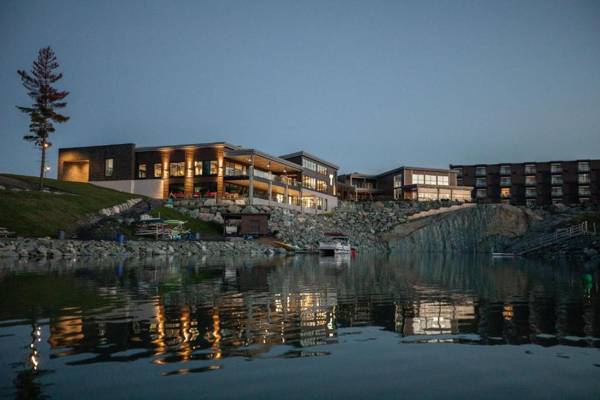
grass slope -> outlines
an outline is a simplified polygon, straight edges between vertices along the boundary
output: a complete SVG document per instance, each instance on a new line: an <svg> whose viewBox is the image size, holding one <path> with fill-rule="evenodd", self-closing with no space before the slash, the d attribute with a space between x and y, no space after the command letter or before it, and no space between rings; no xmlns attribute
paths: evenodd
<svg viewBox="0 0 600 400"><path fill-rule="evenodd" d="M151 215L157 217L159 216L164 219L173 219L186 221L185 227L195 233L196 232L206 235L215 236L219 236L222 234L223 228L217 223L201 221L201 220L189 217L171 208L159 207L160 208L155 208L151 211Z"/></svg>
<svg viewBox="0 0 600 400"><path fill-rule="evenodd" d="M86 214L95 213L104 208L122 203L131 198L140 196L133 195L84 183L58 181L53 179L45 179L45 185L49 188L62 192L62 194L45 193L34 190L17 192L9 190L0 190L0 227L4 227L20 235L36 237L45 236L55 236L60 229L69 232L76 222L84 218ZM26 176L0 174L7 178L19 180L32 185L36 184L38 178Z"/></svg>

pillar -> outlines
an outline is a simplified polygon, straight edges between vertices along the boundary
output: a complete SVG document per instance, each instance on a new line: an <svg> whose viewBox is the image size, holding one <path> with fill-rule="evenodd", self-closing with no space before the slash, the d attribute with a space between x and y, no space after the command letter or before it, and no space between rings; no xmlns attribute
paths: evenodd
<svg viewBox="0 0 600 400"><path fill-rule="evenodd" d="M184 195L187 200L193 197L194 181L194 172L193 168L194 158L194 154L193 150L187 150L185 154L185 166L184 189Z"/></svg>
<svg viewBox="0 0 600 400"><path fill-rule="evenodd" d="M169 195L169 170L170 152L166 151L161 153L162 171L163 194L163 199L167 199Z"/></svg>
<svg viewBox="0 0 600 400"><path fill-rule="evenodd" d="M217 154L217 184L216 203L221 205L224 195L224 147L218 147Z"/></svg>
<svg viewBox="0 0 600 400"><path fill-rule="evenodd" d="M272 181L273 180L269 180L268 187L268 197L269 205L271 205L272 199ZM272 179L272 175L269 177Z"/></svg>
<svg viewBox="0 0 600 400"><path fill-rule="evenodd" d="M254 187L254 169L253 162L249 167L248 171L249 175L249 187L248 198L248 202L251 206L253 203Z"/></svg>

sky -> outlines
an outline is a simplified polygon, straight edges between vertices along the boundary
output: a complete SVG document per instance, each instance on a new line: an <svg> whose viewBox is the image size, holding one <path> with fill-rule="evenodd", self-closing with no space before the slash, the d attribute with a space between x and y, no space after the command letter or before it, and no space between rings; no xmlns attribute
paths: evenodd
<svg viewBox="0 0 600 400"><path fill-rule="evenodd" d="M341 172L376 173L403 165L447 168L449 164L509 162L600 158L600 1L445 1L309 0L197 1L58 1L1 0L0 11L0 171L35 175L39 169L39 152L22 139L28 128L28 118L14 107L31 103L15 71L30 68L39 48L50 45L56 52L64 77L57 87L70 91L66 113L71 119L53 134L49 162L55 176L57 148L130 142L142 146L226 141L278 155L304 150L341 166Z"/></svg>

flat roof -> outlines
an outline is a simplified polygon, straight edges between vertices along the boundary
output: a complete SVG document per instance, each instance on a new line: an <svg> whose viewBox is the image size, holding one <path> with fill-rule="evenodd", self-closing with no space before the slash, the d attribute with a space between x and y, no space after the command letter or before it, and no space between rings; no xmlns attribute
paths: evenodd
<svg viewBox="0 0 600 400"><path fill-rule="evenodd" d="M136 147L135 150L137 152L154 151L165 150L174 150L194 148L205 147L212 147L221 146L233 149L238 149L242 147L235 145L223 141L221 142L193 143L191 144L165 145L167 146L156 146Z"/></svg>
<svg viewBox="0 0 600 400"><path fill-rule="evenodd" d="M451 169L432 168L424 167L402 166L400 167L386 171L376 175L378 177L384 176L387 175L398 172L404 169L418 170L421 171L442 172L446 173L453 172Z"/></svg>
<svg viewBox="0 0 600 400"><path fill-rule="evenodd" d="M280 158L287 159L302 156L306 157L318 162L329 166L334 168L335 170L339 169L339 166L335 164L325 160L305 151L300 150L296 152L284 155L279 156Z"/></svg>
<svg viewBox="0 0 600 400"><path fill-rule="evenodd" d="M62 147L57 150L63 150L86 149L91 148L105 147L116 146L135 146L135 144L133 143L117 143L115 144L92 145L84 146L66 147Z"/></svg>
<svg viewBox="0 0 600 400"><path fill-rule="evenodd" d="M256 156L266 160L271 161L276 164L279 164L283 167L292 171L299 172L303 169L301 166L297 164L282 158L265 153L261 151L255 149L245 148L239 148L225 152L225 157L234 158L232 159L243 157Z"/></svg>
<svg viewBox="0 0 600 400"><path fill-rule="evenodd" d="M561 163L571 162L590 161L600 161L599 159L587 158L581 158L583 159L559 160L537 161L512 162L489 163L469 164L450 164L450 168L463 167L493 166L510 165L520 164L524 165L529 164L538 164Z"/></svg>

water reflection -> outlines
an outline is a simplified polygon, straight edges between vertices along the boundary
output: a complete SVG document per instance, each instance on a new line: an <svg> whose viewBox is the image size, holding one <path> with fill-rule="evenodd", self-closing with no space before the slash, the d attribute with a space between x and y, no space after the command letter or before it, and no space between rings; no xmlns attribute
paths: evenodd
<svg viewBox="0 0 600 400"><path fill-rule="evenodd" d="M600 346L600 308L597 270L571 266L555 266L515 260L492 261L488 259L428 257L419 256L327 262L311 257L280 258L263 261L153 259L149 260L69 262L5 265L0 271L0 345L19 381L30 379L51 360L63 360L66 366L132 361L147 358L157 367L175 366L161 371L163 376L215 371L220 368L219 360L229 357L266 357L275 345L289 345L298 349L277 356L287 358L327 356L329 352L313 352L307 347L337 342L353 332L340 328L377 326L399 333L400 343L466 343L487 345L536 343L542 345ZM19 332L28 320L30 338L14 338L30 346L27 356L20 347L10 349L1 335L7 332ZM201 367L191 368L182 364L193 360L206 362ZM40 354L41 338L48 347L47 354ZM581 279L582 273L591 273L593 279L586 281ZM16 365L28 356L28 367Z"/></svg>

